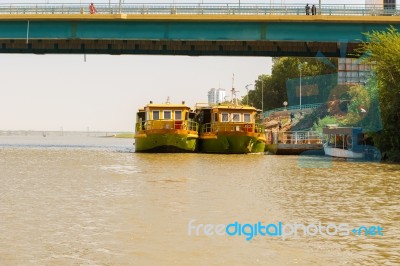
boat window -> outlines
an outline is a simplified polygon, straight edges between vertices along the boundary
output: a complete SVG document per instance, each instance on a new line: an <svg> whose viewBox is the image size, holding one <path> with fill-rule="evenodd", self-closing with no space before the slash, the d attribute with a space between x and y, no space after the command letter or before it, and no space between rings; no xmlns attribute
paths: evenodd
<svg viewBox="0 0 400 266"><path fill-rule="evenodd" d="M244 116L244 122L251 122L251 114L247 113L245 113Z"/></svg>
<svg viewBox="0 0 400 266"><path fill-rule="evenodd" d="M238 113L233 113L232 116L232 121L235 122L240 122L241 121L240 116L240 114Z"/></svg>
<svg viewBox="0 0 400 266"><path fill-rule="evenodd" d="M146 113L143 111L139 112L137 114L137 120L140 124L140 122L143 123L144 123L146 119L145 117Z"/></svg>
<svg viewBox="0 0 400 266"><path fill-rule="evenodd" d="M152 119L155 120L159 120L160 118L160 111L158 110L153 110L152 113Z"/></svg>
<svg viewBox="0 0 400 266"><path fill-rule="evenodd" d="M359 133L358 135L357 133L357 145L363 145L364 143L364 135L363 133Z"/></svg>
<svg viewBox="0 0 400 266"><path fill-rule="evenodd" d="M224 122L228 122L229 120L229 114L227 113L221 113L222 118L221 121Z"/></svg>
<svg viewBox="0 0 400 266"><path fill-rule="evenodd" d="M202 109L200 113L200 119L201 123L211 123L212 117L211 109Z"/></svg>
<svg viewBox="0 0 400 266"><path fill-rule="evenodd" d="M168 120L172 119L171 114L172 116L171 112L172 113L169 109L168 112L166 109L164 112L164 117L163 118L164 120Z"/></svg>
<svg viewBox="0 0 400 266"><path fill-rule="evenodd" d="M218 113L214 113L214 122L218 122Z"/></svg>
<svg viewBox="0 0 400 266"><path fill-rule="evenodd" d="M182 111L180 110L176 110L175 113L175 120L182 120Z"/></svg>

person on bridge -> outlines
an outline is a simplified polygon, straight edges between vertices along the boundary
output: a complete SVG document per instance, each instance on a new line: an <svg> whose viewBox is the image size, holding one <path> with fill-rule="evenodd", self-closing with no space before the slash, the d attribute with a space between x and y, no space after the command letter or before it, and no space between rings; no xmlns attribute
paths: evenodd
<svg viewBox="0 0 400 266"><path fill-rule="evenodd" d="M97 11L93 3L91 3L89 7L90 13L91 14L95 14Z"/></svg>
<svg viewBox="0 0 400 266"><path fill-rule="evenodd" d="M310 15L310 7L308 3L307 3L305 8L306 14L306 15Z"/></svg>
<svg viewBox="0 0 400 266"><path fill-rule="evenodd" d="M312 15L316 15L316 6L314 5L312 5L311 9Z"/></svg>

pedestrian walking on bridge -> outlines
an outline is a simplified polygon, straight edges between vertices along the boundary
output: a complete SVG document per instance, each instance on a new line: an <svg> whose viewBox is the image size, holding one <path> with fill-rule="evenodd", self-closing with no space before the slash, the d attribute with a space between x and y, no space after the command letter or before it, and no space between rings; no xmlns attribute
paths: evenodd
<svg viewBox="0 0 400 266"><path fill-rule="evenodd" d="M91 3L89 7L90 13L90 14L94 14L98 12L97 11L93 3Z"/></svg>
<svg viewBox="0 0 400 266"><path fill-rule="evenodd" d="M306 14L306 15L310 15L310 7L308 3L307 3L305 8Z"/></svg>
<svg viewBox="0 0 400 266"><path fill-rule="evenodd" d="M316 15L316 6L314 5L313 4L311 9L312 15Z"/></svg>

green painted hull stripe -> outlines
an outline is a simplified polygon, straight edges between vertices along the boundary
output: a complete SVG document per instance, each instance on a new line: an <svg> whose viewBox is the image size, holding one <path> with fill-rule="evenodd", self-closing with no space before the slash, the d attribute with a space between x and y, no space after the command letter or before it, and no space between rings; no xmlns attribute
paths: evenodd
<svg viewBox="0 0 400 266"><path fill-rule="evenodd" d="M144 138L135 138L135 151L140 152L144 152L148 151L149 152L153 151L164 152L162 151L169 152L181 152L183 151L192 152L196 150L197 139L193 138L189 138L185 135L171 134L149 134Z"/></svg>
<svg viewBox="0 0 400 266"><path fill-rule="evenodd" d="M264 152L265 146L265 142L257 140L257 137L243 136L228 136L218 135L218 139L201 139L200 144L200 151L207 153L233 153L237 154L248 153L257 153Z"/></svg>

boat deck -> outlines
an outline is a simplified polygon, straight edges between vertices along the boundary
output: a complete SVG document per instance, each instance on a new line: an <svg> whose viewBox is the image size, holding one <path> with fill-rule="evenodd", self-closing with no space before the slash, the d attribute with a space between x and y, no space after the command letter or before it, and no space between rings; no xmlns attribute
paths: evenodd
<svg viewBox="0 0 400 266"><path fill-rule="evenodd" d="M306 151L310 151L314 150L318 153L324 154L323 153L322 136L319 132L305 131L294 131L292 132L289 131L285 132L267 132L267 138L266 151L278 155L298 155Z"/></svg>

